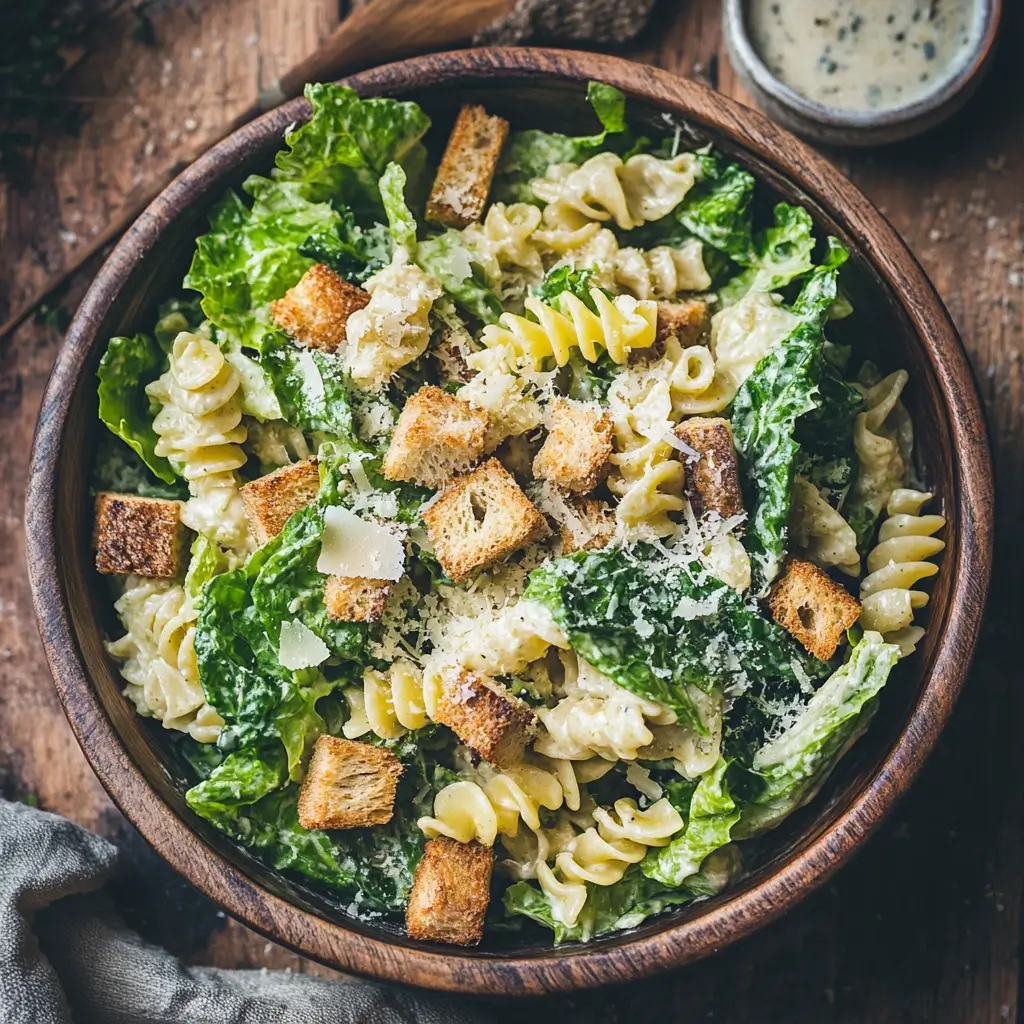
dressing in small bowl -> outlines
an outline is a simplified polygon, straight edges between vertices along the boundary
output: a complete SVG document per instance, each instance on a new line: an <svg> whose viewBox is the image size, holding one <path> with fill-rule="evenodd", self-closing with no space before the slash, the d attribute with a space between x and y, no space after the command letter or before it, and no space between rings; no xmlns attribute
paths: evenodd
<svg viewBox="0 0 1024 1024"><path fill-rule="evenodd" d="M823 141L851 145L866 145L894 141L925 131L960 108L979 83L990 56L1000 14L1001 0L727 0L724 11L726 40L736 70L762 106L777 120L803 135Z"/></svg>

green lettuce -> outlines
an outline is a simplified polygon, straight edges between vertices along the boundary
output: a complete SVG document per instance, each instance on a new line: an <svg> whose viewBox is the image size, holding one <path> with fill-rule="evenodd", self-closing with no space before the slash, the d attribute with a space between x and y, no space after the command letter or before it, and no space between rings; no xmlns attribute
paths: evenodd
<svg viewBox="0 0 1024 1024"><path fill-rule="evenodd" d="M829 668L805 653L780 626L760 615L757 608L726 585L704 573L699 564L659 557L658 549L642 543L629 550L617 547L555 559L531 571L525 597L547 606L579 655L623 688L669 708L703 734L707 732L688 687L710 692L713 688L744 688L757 678L793 680L822 677Z"/></svg>
<svg viewBox="0 0 1024 1024"><path fill-rule="evenodd" d="M197 607L201 604L204 587L213 577L231 569L232 558L205 534L198 533L193 541L190 552L191 556L189 566L185 576L184 587L193 605Z"/></svg>
<svg viewBox="0 0 1024 1024"><path fill-rule="evenodd" d="M763 590L776 577L784 554L793 483L800 446L796 437L796 420L822 405L819 384L825 371L823 331L829 308L837 293L837 266L819 267L809 276L791 310L801 319L788 336L764 357L740 387L733 402L731 422L748 499L749 521L744 541L752 556L752 567L757 586Z"/></svg>
<svg viewBox="0 0 1024 1024"><path fill-rule="evenodd" d="M814 242L812 219L805 209L780 202L774 209L774 224L759 233L754 242L753 260L747 269L718 291L719 299L726 304L734 303L750 292L770 292L777 291L812 270Z"/></svg>
<svg viewBox="0 0 1024 1024"><path fill-rule="evenodd" d="M737 837L746 837L769 829L813 798L837 762L867 728L877 708L877 697L899 657L899 647L885 642L879 633L868 631L850 652L847 662L832 675L809 700L790 726L755 752L747 782L741 822L736 831Z"/></svg>
<svg viewBox="0 0 1024 1024"><path fill-rule="evenodd" d="M692 795L685 828L664 847L650 849L640 867L645 875L667 886L676 887L686 885L688 880L699 872L702 864L709 855L730 842L732 830L740 819L741 812L729 791L726 779L728 762L721 757L714 767L701 778Z"/></svg>
<svg viewBox="0 0 1024 1024"><path fill-rule="evenodd" d="M176 480L176 474L167 458L156 454L155 448L159 439L152 426L155 412L145 392L146 385L158 377L167 366L167 355L154 339L144 334L112 337L98 367L99 418L113 434L122 440L132 449L154 476L169 484Z"/></svg>
<svg viewBox="0 0 1024 1024"><path fill-rule="evenodd" d="M336 205L340 219L332 229L321 229L315 232L299 246L299 253L315 262L327 265L347 281L360 285L380 269L389 264L393 254L393 240L387 225L375 224L367 228L357 226L353 212L346 207L342 208Z"/></svg>
<svg viewBox="0 0 1024 1024"><path fill-rule="evenodd" d="M286 134L285 140L287 148L276 155L275 181L300 183L310 199L321 201L342 201L359 215L370 214L375 220L382 208L378 183L388 164L394 163L419 168L424 165L424 152L421 140L430 126L430 120L417 104L386 98L360 99L352 88L329 84L308 84L304 93L312 108L312 116L308 122Z"/></svg>
<svg viewBox="0 0 1024 1024"><path fill-rule="evenodd" d="M439 236L420 242L417 248L416 263L426 272L434 276L450 297L461 309L485 323L496 323L502 312L502 305L497 295L485 285L481 271L472 260L472 254L465 246L458 232L449 230Z"/></svg>
<svg viewBox="0 0 1024 1024"><path fill-rule="evenodd" d="M169 484L155 476L135 450L122 443L111 432L103 431L98 438L90 485L92 492L109 491L134 494L145 497L166 498L177 500L187 500L189 496L187 482L174 476L174 482Z"/></svg>
<svg viewBox="0 0 1024 1024"><path fill-rule="evenodd" d="M550 166L559 163L581 163L603 149L608 148L609 136L615 135L628 144L629 136L625 119L625 96L621 91L603 83L589 82L586 95L602 127L601 132L588 136L574 137L532 129L515 132L506 147L495 178L493 193L494 199L506 202L537 202L529 183L534 179L544 176Z"/></svg>
<svg viewBox="0 0 1024 1024"><path fill-rule="evenodd" d="M399 164L392 163L387 166L379 182L380 192L391 235L395 244L403 246L411 253L415 253L417 241L417 223L406 202L405 193L407 178L405 172Z"/></svg>

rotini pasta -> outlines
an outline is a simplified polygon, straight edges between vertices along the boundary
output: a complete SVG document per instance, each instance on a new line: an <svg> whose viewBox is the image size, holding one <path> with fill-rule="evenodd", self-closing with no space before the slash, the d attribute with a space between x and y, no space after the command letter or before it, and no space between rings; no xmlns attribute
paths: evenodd
<svg viewBox="0 0 1024 1024"><path fill-rule="evenodd" d="M573 211L591 220L602 221L614 220L618 227L627 230L667 215L680 203L699 177L699 165L694 154L684 154L665 160L646 154L635 155L624 162L614 153L600 153L579 165L568 163L552 165L546 175L531 182L533 193L545 203Z"/></svg>
<svg viewBox="0 0 1024 1024"><path fill-rule="evenodd" d="M199 742L215 742L224 723L215 710L207 702L200 680L193 643L197 615L181 585L165 581L129 577L124 592L115 605L126 631L122 638L107 644L108 653L122 661L120 672L126 682L125 694L141 714L159 719L166 728L184 732Z"/></svg>
<svg viewBox="0 0 1024 1024"><path fill-rule="evenodd" d="M545 271L542 252L546 247L535 237L542 220L542 212L534 205L522 203L509 204L495 203L490 207L482 224L471 224L462 230L462 238L483 271L488 284L501 295L520 294L525 285L539 281Z"/></svg>
<svg viewBox="0 0 1024 1024"><path fill-rule="evenodd" d="M934 536L946 523L942 515L921 515L921 509L933 497L930 493L901 488L892 491L887 507L888 517L880 527L878 543L867 556L868 574L861 583L862 612L860 622L864 629L881 632L886 642L898 644L904 656L913 652L925 631L913 625L914 613L928 603L928 594L914 588L915 584L938 573L938 566L927 560L939 554L946 546L942 540Z"/></svg>
<svg viewBox="0 0 1024 1024"><path fill-rule="evenodd" d="M388 740L399 738L408 731L417 731L436 718L436 708L441 690L441 676L436 673L424 673L409 661L401 659L394 662L386 673L370 668L364 669L362 688L348 688L344 693L349 709L349 718L342 727L343 736L355 740L371 732L381 738Z"/></svg>
<svg viewBox="0 0 1024 1024"><path fill-rule="evenodd" d="M168 458L187 480L191 497L182 510L181 520L190 528L235 551L245 551L252 545L236 472L247 460L241 445L246 439L239 393L240 375L225 359L217 345L196 334L181 331L173 342L168 371L147 387L147 394L162 404L152 424L159 437L155 452Z"/></svg>
<svg viewBox="0 0 1024 1024"><path fill-rule="evenodd" d="M847 575L856 576L860 574L860 559L855 531L824 498L814 484L798 476L794 482L790 523L791 536L795 547L814 563L824 568L837 567Z"/></svg>
<svg viewBox="0 0 1024 1024"><path fill-rule="evenodd" d="M562 293L557 300L566 313L533 297L525 299L525 309L536 318L536 322L511 313L503 313L497 325L487 325L481 339L488 348L511 346L518 354L528 357L539 370L546 358L553 357L557 366L565 366L575 348L590 362L597 361L601 350L606 350L613 361L621 365L626 363L631 351L650 347L655 341L657 325L657 307L653 302L636 300L627 295L610 299L597 287L589 292L597 310L593 312L576 296L569 292Z"/></svg>

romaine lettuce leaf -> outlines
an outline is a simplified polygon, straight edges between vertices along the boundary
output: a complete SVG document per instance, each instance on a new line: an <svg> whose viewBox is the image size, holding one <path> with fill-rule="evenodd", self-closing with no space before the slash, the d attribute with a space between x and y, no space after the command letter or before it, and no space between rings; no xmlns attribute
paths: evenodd
<svg viewBox="0 0 1024 1024"><path fill-rule="evenodd" d="M416 249L417 224L414 216L406 203L405 190L407 180L405 172L399 164L389 163L379 181L380 193L392 238L395 244L404 246L410 254L414 254Z"/></svg>
<svg viewBox="0 0 1024 1024"><path fill-rule="evenodd" d="M185 590L194 607L199 607L202 601L203 590L206 584L214 577L233 568L234 557L229 555L207 535L198 533L193 541L190 552L191 556L184 583Z"/></svg>
<svg viewBox="0 0 1024 1024"><path fill-rule="evenodd" d="M758 234L755 240L753 261L748 268L718 291L719 300L726 304L732 304L751 291L762 292L776 291L812 270L814 242L812 217L803 208L780 203L774 208L774 224Z"/></svg>
<svg viewBox="0 0 1024 1024"><path fill-rule="evenodd" d="M417 247L416 263L426 272L434 276L454 302L463 310L485 323L495 323L503 311L499 298L483 282L483 274L472 261L472 254L465 246L458 232L449 230L439 236L420 242Z"/></svg>
<svg viewBox="0 0 1024 1024"><path fill-rule="evenodd" d="M581 163L606 147L609 135L618 135L628 145L629 137L625 120L625 95L617 89L603 83L589 82L587 92L587 98L599 120L603 130L595 135L574 137L532 129L515 132L507 145L496 175L493 190L493 199L508 202L537 202L529 183L534 179L543 176L552 164L571 162Z"/></svg>
<svg viewBox="0 0 1024 1024"><path fill-rule="evenodd" d="M763 591L775 578L784 555L793 481L800 446L796 438L796 420L821 405L819 384L825 371L823 330L830 306L837 293L837 266L818 267L807 280L791 310L801 319L791 333L765 356L740 387L733 402L731 421L745 486L749 519L744 541L752 556L752 568L756 586Z"/></svg>
<svg viewBox="0 0 1024 1024"><path fill-rule="evenodd" d="M541 602L549 609L580 656L625 689L670 708L701 733L707 732L687 687L694 686L708 693L713 687L743 689L759 679L821 678L829 668L804 652L789 635L728 586L706 575L698 564L661 559L653 546L640 544L629 550L617 547L593 552L581 552L548 562L531 572L525 598Z"/></svg>
<svg viewBox="0 0 1024 1024"><path fill-rule="evenodd" d="M877 707L877 697L899 657L899 647L884 642L880 633L868 631L851 651L847 662L832 675L810 699L790 727L756 751L753 758L737 837L745 837L770 829L795 810L812 799L840 758L866 729Z"/></svg>
<svg viewBox="0 0 1024 1024"><path fill-rule="evenodd" d="M159 376L167 364L167 355L152 338L145 334L112 337L98 367L99 417L112 433L121 439L134 451L156 477L169 484L176 480L176 474L167 458L154 453L158 438L152 426L154 411L145 392L145 386Z"/></svg>
<svg viewBox="0 0 1024 1024"><path fill-rule="evenodd" d="M299 253L315 262L327 265L347 281L361 285L378 270L392 262L393 240L387 225L377 223L365 229L356 224L354 214L347 208L339 208L339 221L334 230L319 230L306 239L299 247Z"/></svg>
<svg viewBox="0 0 1024 1024"><path fill-rule="evenodd" d="M154 476L138 454L108 431L102 431L97 440L97 446L90 483L90 487L93 494L103 491L134 494L145 497L166 498L177 500L187 500L189 496L187 482L174 476L174 482L169 484Z"/></svg>
<svg viewBox="0 0 1024 1024"><path fill-rule="evenodd" d="M721 757L714 767L701 778L692 796L685 828L664 847L651 849L641 864L641 869L645 875L667 886L676 887L685 885L690 877L698 873L707 856L730 842L732 829L740 819L740 810L729 791L725 775L730 764Z"/></svg>
<svg viewBox="0 0 1024 1024"><path fill-rule="evenodd" d="M378 182L389 162L423 167L421 139L430 126L430 120L417 104L386 98L360 99L352 88L329 84L308 84L304 93L313 110L311 120L285 135L287 149L277 153L274 180L301 183L310 199L322 201L342 201L359 215L366 213L377 214L382 209Z"/></svg>

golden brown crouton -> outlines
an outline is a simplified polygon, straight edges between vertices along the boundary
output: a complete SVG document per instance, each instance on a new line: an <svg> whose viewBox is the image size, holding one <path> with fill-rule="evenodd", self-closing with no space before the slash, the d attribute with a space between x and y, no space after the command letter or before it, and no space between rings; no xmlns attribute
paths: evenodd
<svg viewBox="0 0 1024 1024"><path fill-rule="evenodd" d="M330 576L325 586L324 599L328 615L336 621L363 622L378 622L383 614L392 584L387 580L353 577Z"/></svg>
<svg viewBox="0 0 1024 1024"><path fill-rule="evenodd" d="M346 325L350 315L368 304L371 296L366 291L346 281L326 265L316 264L305 273L297 284L287 291L283 297L270 303L271 317L290 337L308 347L332 352L346 339Z"/></svg>
<svg viewBox="0 0 1024 1024"><path fill-rule="evenodd" d="M658 309L656 342L663 342L670 336L675 336L683 348L702 343L710 328L707 301L695 298L677 302L658 302Z"/></svg>
<svg viewBox="0 0 1024 1024"><path fill-rule="evenodd" d="M243 485L240 490L243 500L246 515L258 543L262 546L279 534L292 514L306 507L316 499L320 484L316 459L312 458L283 467Z"/></svg>
<svg viewBox="0 0 1024 1024"><path fill-rule="evenodd" d="M103 492L96 495L93 542L96 553L96 569L103 574L133 574L150 578L174 578L181 570L185 549L185 529L179 520L182 502Z"/></svg>
<svg viewBox="0 0 1024 1024"><path fill-rule="evenodd" d="M446 672L436 708L436 720L452 729L460 739L487 761L499 768L509 768L521 762L527 744L532 737L536 723L535 715L530 707L494 679L465 670Z"/></svg>
<svg viewBox="0 0 1024 1024"><path fill-rule="evenodd" d="M768 600L773 617L777 623L787 630L813 655L824 662L834 655L843 633L857 621L861 612L860 602L821 569L810 562L794 558L790 559L783 574L772 587Z"/></svg>
<svg viewBox="0 0 1024 1024"><path fill-rule="evenodd" d="M594 407L559 397L552 404L549 415L548 433L544 444L534 460L533 471L535 477L548 480L566 490L578 493L587 493L595 488L609 469L609 459L613 451L612 440L613 423L611 414Z"/></svg>
<svg viewBox="0 0 1024 1024"><path fill-rule="evenodd" d="M607 546L613 538L616 530L616 522L613 507L607 502L589 498L570 498L565 501L572 519L567 516L559 522L562 555L567 555L579 550L598 550Z"/></svg>
<svg viewBox="0 0 1024 1024"><path fill-rule="evenodd" d="M547 532L547 525L543 516L496 458L491 458L468 475L457 478L422 515L437 556L448 577L457 583L480 569L504 558Z"/></svg>
<svg viewBox="0 0 1024 1024"><path fill-rule="evenodd" d="M426 220L449 227L462 228L482 217L498 162L509 128L508 122L501 118L489 115L482 106L465 105L461 109L453 127L427 202Z"/></svg>
<svg viewBox="0 0 1024 1024"><path fill-rule="evenodd" d="M457 474L469 470L483 453L488 422L487 412L475 409L467 402L434 386L425 386L408 400L400 415L383 463L383 474L387 479L413 482L437 489L441 487Z"/></svg>
<svg viewBox="0 0 1024 1024"><path fill-rule="evenodd" d="M693 417L679 424L675 430L676 436L698 455L680 452L679 456L686 466L685 492L696 516L700 517L708 512L717 512L723 519L742 514L744 510L738 467L738 460L730 427L726 419Z"/></svg>
<svg viewBox="0 0 1024 1024"><path fill-rule="evenodd" d="M316 741L298 799L298 816L300 824L307 829L337 829L374 826L387 823L392 817L397 785L403 769L401 762L392 753L377 746L322 734Z"/></svg>
<svg viewBox="0 0 1024 1024"><path fill-rule="evenodd" d="M482 937L485 916L490 896L490 882L494 858L493 849L474 842L465 845L442 835L426 842L423 856L417 868L406 911L407 930L411 938L462 945L477 944Z"/></svg>

